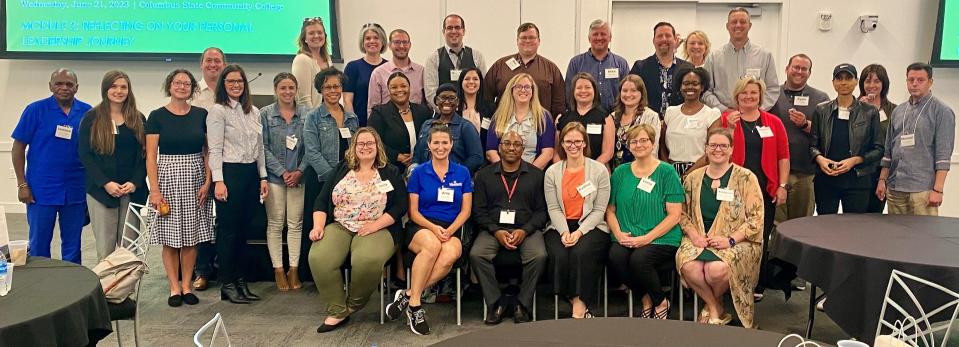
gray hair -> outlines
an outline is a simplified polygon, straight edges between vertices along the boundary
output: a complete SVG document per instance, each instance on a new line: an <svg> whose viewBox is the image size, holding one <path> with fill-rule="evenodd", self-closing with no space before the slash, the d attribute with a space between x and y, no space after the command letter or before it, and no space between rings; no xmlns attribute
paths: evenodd
<svg viewBox="0 0 959 347"><path fill-rule="evenodd" d="M592 31L602 27L606 27L607 28L611 31L611 25L607 22L605 20L599 19L595 19L590 23L589 28L589 32L593 32Z"/></svg>
<svg viewBox="0 0 959 347"><path fill-rule="evenodd" d="M63 73L68 75L70 77L75 81L79 81L77 75L73 70L65 68L59 68L57 69L51 73L50 79L51 83L55 77L59 74Z"/></svg>
<svg viewBox="0 0 959 347"><path fill-rule="evenodd" d="M359 46L360 52L366 54L365 50L364 39L366 33L370 31L374 32L377 35L381 42L381 46L380 51L381 54L385 52L387 47L387 41L386 34L384 30L379 24L375 23L368 23L363 25L360 32L359 37Z"/></svg>

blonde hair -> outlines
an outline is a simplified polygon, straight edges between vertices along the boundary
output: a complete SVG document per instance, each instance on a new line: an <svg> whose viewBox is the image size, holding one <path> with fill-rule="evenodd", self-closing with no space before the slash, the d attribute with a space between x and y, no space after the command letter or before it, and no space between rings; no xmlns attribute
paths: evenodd
<svg viewBox="0 0 959 347"><path fill-rule="evenodd" d="M639 123L630 128L626 133L626 137L627 143L632 140L638 137L640 132L645 132L649 138L652 144L656 144L656 129L652 126L648 124L644 123Z"/></svg>
<svg viewBox="0 0 959 347"><path fill-rule="evenodd" d="M315 17L304 20L302 24L300 33L297 39L298 52L312 57L310 49L306 41L307 27L314 25L319 25L323 33L324 37L323 45L319 48L320 59L329 63L331 60L329 50L329 36L324 25L323 19L319 17Z"/></svg>
<svg viewBox="0 0 959 347"><path fill-rule="evenodd" d="M734 99L738 107L738 95L744 92L744 91L748 85L753 84L757 85L760 89L759 92L760 96L759 101L759 107L762 107L763 100L766 89L765 83L761 80L754 77L750 75L742 78L737 82L733 92Z"/></svg>
<svg viewBox="0 0 959 347"><path fill-rule="evenodd" d="M532 85L532 94L530 102L530 116L532 121L536 128L537 135L542 134L546 126L546 111L539 102L538 95L538 87L533 77L526 73L519 73L509 80L502 95L498 106L493 116L493 122L496 128L496 134L497 138L501 138L506 133L509 122L514 113L516 105L512 94L514 86L522 79L528 79Z"/></svg>
<svg viewBox="0 0 959 347"><path fill-rule="evenodd" d="M683 52L684 58L688 60L690 56L688 49L688 42L691 37L696 36L703 40L705 46L704 55L704 59L709 55L711 44L705 32L697 30L688 34L686 38L683 42Z"/></svg>
<svg viewBox="0 0 959 347"><path fill-rule="evenodd" d="M590 157L591 155L589 137L586 129L581 123L573 121L564 126L560 133L559 140L556 145L557 149L556 148L557 154L561 160L567 160L567 155L563 141L567 135L572 132L577 132L582 135L584 143L583 152L582 151L584 157Z"/></svg>
<svg viewBox="0 0 959 347"><path fill-rule="evenodd" d="M383 168L389 163L385 152L383 148L383 143L377 132L372 127L360 127L353 136L350 141L348 149L344 155L344 159L348 168L351 170L359 170L359 160L356 154L356 142L360 134L368 133L372 135L376 146L377 154L374 161L374 168Z"/></svg>

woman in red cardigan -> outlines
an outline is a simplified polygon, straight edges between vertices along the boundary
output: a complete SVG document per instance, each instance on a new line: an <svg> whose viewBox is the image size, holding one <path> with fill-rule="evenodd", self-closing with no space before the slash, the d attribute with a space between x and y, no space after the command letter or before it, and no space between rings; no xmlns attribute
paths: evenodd
<svg viewBox="0 0 959 347"><path fill-rule="evenodd" d="M764 208L763 251L760 273L760 286L755 290L754 298L757 302L762 299L764 289L762 285L767 277L766 265L767 253L766 247L773 225L776 206L785 203L788 191L791 187L787 184L790 168L788 139L784 126L777 116L760 109L766 87L763 81L748 75L739 81L734 90L738 110L725 113L710 128L723 127L733 129L734 136L733 145L732 162L748 169L755 174L763 191Z"/></svg>

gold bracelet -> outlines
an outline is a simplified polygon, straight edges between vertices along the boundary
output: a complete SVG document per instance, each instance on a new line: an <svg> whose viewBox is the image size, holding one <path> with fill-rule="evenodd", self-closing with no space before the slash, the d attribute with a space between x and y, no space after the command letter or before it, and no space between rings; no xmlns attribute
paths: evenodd
<svg viewBox="0 0 959 347"><path fill-rule="evenodd" d="M28 187L28 184L25 182L17 185L18 189L26 187Z"/></svg>

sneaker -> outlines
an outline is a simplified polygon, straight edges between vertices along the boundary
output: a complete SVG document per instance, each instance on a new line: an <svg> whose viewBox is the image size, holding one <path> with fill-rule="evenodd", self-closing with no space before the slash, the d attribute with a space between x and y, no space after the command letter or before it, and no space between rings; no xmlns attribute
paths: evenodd
<svg viewBox="0 0 959 347"><path fill-rule="evenodd" d="M824 296L816 305L816 309L819 311L823 311L824 313L824 305L826 301L826 298Z"/></svg>
<svg viewBox="0 0 959 347"><path fill-rule="evenodd" d="M428 324L426 320L426 313L424 308L420 307L415 309L409 308L406 309L406 313L408 320L408 324L412 332L418 335L426 335L430 334L430 329Z"/></svg>
<svg viewBox="0 0 959 347"><path fill-rule="evenodd" d="M394 297L394 301L390 303L386 306L386 311L385 313L388 319L394 320L400 317L402 313L408 309L409 303L409 298L406 294L404 289L396 290Z"/></svg>
<svg viewBox="0 0 959 347"><path fill-rule="evenodd" d="M803 291L806 290L806 281L798 278L792 281L791 285L793 290L799 291Z"/></svg>
<svg viewBox="0 0 959 347"><path fill-rule="evenodd" d="M762 301L764 297L764 293L753 293L754 302L758 303L758 302Z"/></svg>

